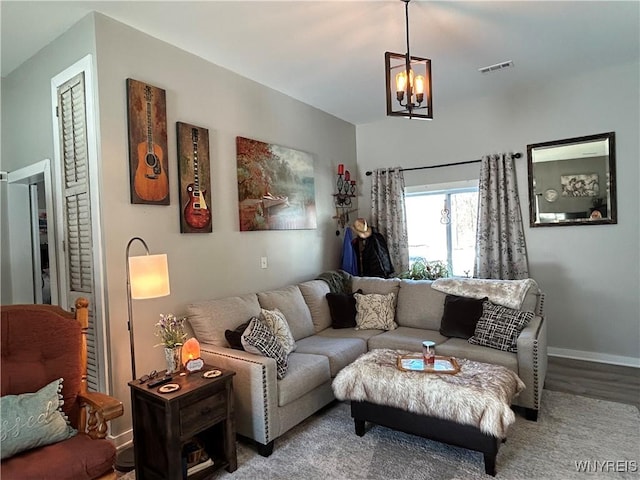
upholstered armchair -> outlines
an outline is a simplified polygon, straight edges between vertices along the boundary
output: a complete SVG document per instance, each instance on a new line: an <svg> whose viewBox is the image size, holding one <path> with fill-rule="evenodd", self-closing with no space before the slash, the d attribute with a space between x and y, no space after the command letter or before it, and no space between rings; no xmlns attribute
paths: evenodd
<svg viewBox="0 0 640 480"><path fill-rule="evenodd" d="M106 438L108 421L123 414L122 402L105 394L87 391L87 354L88 300L81 298L75 302L75 315L56 306L46 305L13 305L1 307L1 417L0 433L2 461L0 465L0 476L3 480L18 479L49 479L53 480L116 479L113 465L116 451L114 445Z"/></svg>

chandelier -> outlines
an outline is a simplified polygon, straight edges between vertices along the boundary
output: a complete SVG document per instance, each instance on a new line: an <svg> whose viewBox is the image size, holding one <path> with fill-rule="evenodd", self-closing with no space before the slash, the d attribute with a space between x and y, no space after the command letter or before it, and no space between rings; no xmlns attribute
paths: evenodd
<svg viewBox="0 0 640 480"><path fill-rule="evenodd" d="M433 119L432 102L431 59L410 56L409 35L409 23L408 8L410 0L402 0L405 4L406 46L406 53L402 54L390 52L385 53L386 94L387 116L398 116L410 118Z"/></svg>

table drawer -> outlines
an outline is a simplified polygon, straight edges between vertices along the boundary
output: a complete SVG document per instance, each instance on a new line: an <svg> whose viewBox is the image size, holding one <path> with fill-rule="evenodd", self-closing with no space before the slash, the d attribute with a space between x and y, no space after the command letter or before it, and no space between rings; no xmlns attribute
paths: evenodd
<svg viewBox="0 0 640 480"><path fill-rule="evenodd" d="M226 404L226 391L223 390L184 407L180 411L180 426L181 436L186 437L194 435L200 431L226 418L227 411Z"/></svg>

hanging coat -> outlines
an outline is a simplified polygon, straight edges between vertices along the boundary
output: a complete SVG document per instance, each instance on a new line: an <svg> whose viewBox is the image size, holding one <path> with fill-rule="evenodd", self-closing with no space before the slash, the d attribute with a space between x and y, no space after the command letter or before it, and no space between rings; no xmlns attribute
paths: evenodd
<svg viewBox="0 0 640 480"><path fill-rule="evenodd" d="M358 275L363 276L389 278L394 271L385 238L379 233L372 228L372 232L370 236L365 239L358 237L353 244L357 259L358 265Z"/></svg>
<svg viewBox="0 0 640 480"><path fill-rule="evenodd" d="M358 267L357 260L352 244L353 238L351 228L346 228L345 231L343 245L341 264L341 269L347 272L352 275L358 275Z"/></svg>

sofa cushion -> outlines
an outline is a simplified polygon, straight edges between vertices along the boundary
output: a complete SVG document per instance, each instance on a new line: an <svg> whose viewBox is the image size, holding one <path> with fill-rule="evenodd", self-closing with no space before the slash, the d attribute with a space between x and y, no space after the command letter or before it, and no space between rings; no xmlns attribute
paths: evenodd
<svg viewBox="0 0 640 480"><path fill-rule="evenodd" d="M116 450L111 440L101 439L94 440L84 433L79 434L66 440L28 451L2 461L2 479L42 479L47 478L59 480L86 480L98 478L112 470L115 459Z"/></svg>
<svg viewBox="0 0 640 480"><path fill-rule="evenodd" d="M357 292L358 290L362 290L364 294L381 294L396 293L396 301L400 285L400 280L396 278L386 279L375 277L360 277L354 276L352 279L352 292Z"/></svg>
<svg viewBox="0 0 640 480"><path fill-rule="evenodd" d="M450 338L443 342L436 345L435 350L437 355L465 358L476 361L494 364L503 366L517 373L518 373L518 363L517 354L513 353L471 344L466 340L458 338Z"/></svg>
<svg viewBox="0 0 640 480"><path fill-rule="evenodd" d="M280 310L284 315L295 340L298 340L314 334L315 330L310 311L298 286L294 285L282 289L258 293L258 299L262 308L272 310L276 308Z"/></svg>
<svg viewBox="0 0 640 480"><path fill-rule="evenodd" d="M370 338L385 331L377 329L361 330L356 330L355 328L345 329L341 329L327 328L316 335L325 337L334 338L357 338L361 339L366 342Z"/></svg>
<svg viewBox="0 0 640 480"><path fill-rule="evenodd" d="M353 293L326 293L326 299L331 315L331 328L337 329L348 328L352 328L356 327L356 316L357 312L356 307L356 301ZM356 293L363 294L362 290L358 290Z"/></svg>
<svg viewBox="0 0 640 480"><path fill-rule="evenodd" d="M534 316L532 312L521 311L498 305L496 305L489 301L483 301L483 314L478 322L473 336L467 340L469 343L511 352L517 352L517 337Z"/></svg>
<svg viewBox="0 0 640 480"><path fill-rule="evenodd" d="M356 301L356 329L371 329L392 330L398 327L394 320L395 316L395 306L396 293L390 293L385 295L377 294L363 294L355 293L354 297Z"/></svg>
<svg viewBox="0 0 640 480"><path fill-rule="evenodd" d="M201 342L223 347L228 346L225 336L225 329L233 330L239 325L260 314L261 308L256 294L248 294L243 296L231 297L193 303L187 306L188 320L197 338Z"/></svg>
<svg viewBox="0 0 640 480"><path fill-rule="evenodd" d="M396 320L399 326L428 329L433 330L439 330L444 310L444 302L446 295L441 292L434 290L431 286L433 282L429 280L416 280L402 279L399 284L398 301L396 315Z"/></svg>
<svg viewBox="0 0 640 480"><path fill-rule="evenodd" d="M71 427L66 417L62 412L62 377L43 387L36 392L17 395L7 395L0 397L1 424L0 428L1 448L1 458L5 459L23 451L65 440L77 434L77 430Z"/></svg>
<svg viewBox="0 0 640 480"><path fill-rule="evenodd" d="M401 326L394 330L382 333L368 339L368 350L387 348L397 350L406 350L418 352L422 352L422 342L428 340L433 341L437 344L447 341L447 337L441 336L437 330L428 330L409 327L403 327Z"/></svg>
<svg viewBox="0 0 640 480"><path fill-rule="evenodd" d="M286 377L277 381L278 401L278 406L282 407L300 398L313 390L319 386L331 380L329 360L326 356L303 353L296 351L289 356L289 369Z"/></svg>
<svg viewBox="0 0 640 480"><path fill-rule="evenodd" d="M482 314L483 310L483 302L488 298L479 299L464 297L453 295L446 295L444 307L444 311L440 327L440 333L445 336L467 339L474 335L476 325Z"/></svg>
<svg viewBox="0 0 640 480"><path fill-rule="evenodd" d="M314 327L316 333L331 326L331 317L329 307L325 295L330 292L330 288L326 281L320 280L314 280L298 284L298 286L309 309Z"/></svg>
<svg viewBox="0 0 640 480"><path fill-rule="evenodd" d="M225 330L225 337L229 345L233 349L240 350L244 350L241 339L242 335L249 325L252 319L257 317L252 317L250 320L240 325L233 330Z"/></svg>
<svg viewBox="0 0 640 480"><path fill-rule="evenodd" d="M271 331L284 348L287 355L296 349L296 343L288 326L287 321L283 314L277 308L273 310L262 309L260 318L263 322Z"/></svg>
<svg viewBox="0 0 640 480"><path fill-rule="evenodd" d="M365 341L357 338L332 338L315 335L298 341L298 351L301 353L307 353L327 356L329 358L331 377L334 377L344 367L352 362L367 351L367 346Z"/></svg>
<svg viewBox="0 0 640 480"><path fill-rule="evenodd" d="M242 336L242 343L244 348L247 352L272 358L276 361L277 373L277 377L280 379L286 375L288 366L287 355L285 349L268 327L259 318L253 318L250 323L249 326Z"/></svg>

